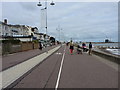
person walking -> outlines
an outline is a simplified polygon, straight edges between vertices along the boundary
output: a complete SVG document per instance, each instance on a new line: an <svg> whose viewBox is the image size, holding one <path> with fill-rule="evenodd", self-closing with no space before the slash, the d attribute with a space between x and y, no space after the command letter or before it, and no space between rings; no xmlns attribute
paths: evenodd
<svg viewBox="0 0 120 90"><path fill-rule="evenodd" d="M92 55L92 43L90 41L89 46L89 55Z"/></svg>
<svg viewBox="0 0 120 90"><path fill-rule="evenodd" d="M67 41L66 46L68 46L69 42L68 43Z"/></svg>
<svg viewBox="0 0 120 90"><path fill-rule="evenodd" d="M80 54L81 53L82 55L82 50L81 50L79 45L77 45L77 53Z"/></svg>
<svg viewBox="0 0 120 90"><path fill-rule="evenodd" d="M70 54L72 55L73 54L74 46L72 40L70 43Z"/></svg>
<svg viewBox="0 0 120 90"><path fill-rule="evenodd" d="M39 49L42 50L42 45L40 41L39 44Z"/></svg>
<svg viewBox="0 0 120 90"><path fill-rule="evenodd" d="M83 52L86 52L86 44L84 43L82 44Z"/></svg>

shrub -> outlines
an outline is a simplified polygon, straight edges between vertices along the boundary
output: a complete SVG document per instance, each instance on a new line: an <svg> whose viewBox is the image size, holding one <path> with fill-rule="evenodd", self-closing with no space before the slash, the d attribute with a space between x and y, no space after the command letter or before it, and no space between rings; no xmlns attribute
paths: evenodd
<svg viewBox="0 0 120 90"><path fill-rule="evenodd" d="M39 43L39 40L33 40L34 43Z"/></svg>
<svg viewBox="0 0 120 90"><path fill-rule="evenodd" d="M19 44L20 42L20 40L2 40L2 43L7 44L8 43L15 44Z"/></svg>

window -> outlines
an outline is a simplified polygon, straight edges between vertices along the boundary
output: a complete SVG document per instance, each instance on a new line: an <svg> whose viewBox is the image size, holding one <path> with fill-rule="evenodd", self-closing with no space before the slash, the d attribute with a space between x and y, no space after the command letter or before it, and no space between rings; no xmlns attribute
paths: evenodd
<svg viewBox="0 0 120 90"><path fill-rule="evenodd" d="M8 33L6 33L5 36L8 36Z"/></svg>
<svg viewBox="0 0 120 90"><path fill-rule="evenodd" d="M9 29L7 28L9 27L5 26L5 30Z"/></svg>

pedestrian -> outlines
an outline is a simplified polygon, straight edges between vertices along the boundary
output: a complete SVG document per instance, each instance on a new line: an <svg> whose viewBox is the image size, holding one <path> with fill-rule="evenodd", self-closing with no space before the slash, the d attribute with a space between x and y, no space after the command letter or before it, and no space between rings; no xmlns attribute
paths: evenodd
<svg viewBox="0 0 120 90"><path fill-rule="evenodd" d="M39 49L42 50L42 45L40 41L39 44Z"/></svg>
<svg viewBox="0 0 120 90"><path fill-rule="evenodd" d="M72 40L70 43L70 54L72 55L73 54L74 46Z"/></svg>
<svg viewBox="0 0 120 90"><path fill-rule="evenodd" d="M67 41L66 46L68 46L69 42L68 43Z"/></svg>
<svg viewBox="0 0 120 90"><path fill-rule="evenodd" d="M86 44L84 43L82 44L83 52L86 52Z"/></svg>
<svg viewBox="0 0 120 90"><path fill-rule="evenodd" d="M80 54L81 53L82 55L82 50L81 50L79 45L77 45L77 53Z"/></svg>
<svg viewBox="0 0 120 90"><path fill-rule="evenodd" d="M92 43L90 41L89 46L89 55L92 55Z"/></svg>

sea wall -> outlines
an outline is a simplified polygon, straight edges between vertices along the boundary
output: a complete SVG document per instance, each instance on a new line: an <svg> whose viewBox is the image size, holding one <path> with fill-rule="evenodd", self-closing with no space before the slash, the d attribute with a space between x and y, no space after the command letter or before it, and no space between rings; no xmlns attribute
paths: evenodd
<svg viewBox="0 0 120 90"><path fill-rule="evenodd" d="M111 54L101 51L97 50L93 50L92 53L99 56L111 61L116 63L120 64L120 56L115 55Z"/></svg>

